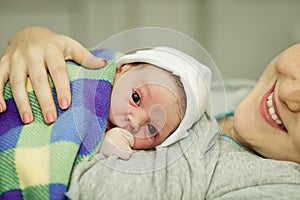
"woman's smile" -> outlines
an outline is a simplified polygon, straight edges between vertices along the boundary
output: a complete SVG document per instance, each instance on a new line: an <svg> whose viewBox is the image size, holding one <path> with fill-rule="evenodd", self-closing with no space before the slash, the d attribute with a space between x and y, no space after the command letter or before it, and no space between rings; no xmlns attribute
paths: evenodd
<svg viewBox="0 0 300 200"><path fill-rule="evenodd" d="M287 132L287 131L283 123L282 122L280 115L277 108L275 99L274 90L276 83L275 81L275 83L266 93L263 97L261 101L261 113L263 117L266 121L268 123L273 127L282 131Z"/></svg>
<svg viewBox="0 0 300 200"><path fill-rule="evenodd" d="M275 59L270 64L266 69L254 88L245 99L241 102L237 108L234 116L233 125L237 140L249 147L264 157L283 160L295 161L300 164L300 134L299 130L300 124L300 43L291 47L282 53Z"/></svg>

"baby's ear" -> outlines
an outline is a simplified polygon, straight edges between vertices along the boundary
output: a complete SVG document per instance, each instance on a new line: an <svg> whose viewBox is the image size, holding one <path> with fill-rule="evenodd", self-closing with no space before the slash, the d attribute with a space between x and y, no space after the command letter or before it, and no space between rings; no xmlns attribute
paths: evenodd
<svg viewBox="0 0 300 200"><path fill-rule="evenodd" d="M118 70L116 72L118 73L127 71L130 67L130 65L129 64L125 64L123 65L116 69Z"/></svg>

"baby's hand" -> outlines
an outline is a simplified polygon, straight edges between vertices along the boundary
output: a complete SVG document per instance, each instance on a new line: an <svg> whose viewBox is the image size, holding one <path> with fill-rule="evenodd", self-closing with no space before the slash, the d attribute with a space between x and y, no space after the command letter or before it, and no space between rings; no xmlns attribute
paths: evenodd
<svg viewBox="0 0 300 200"><path fill-rule="evenodd" d="M125 160L129 159L132 153L132 149L131 148L134 144L134 139L131 133L128 131L124 129L120 128L116 127L118 128L113 128L105 133L105 137L104 138L101 146L100 153L107 157L110 156L116 156L120 158Z"/></svg>

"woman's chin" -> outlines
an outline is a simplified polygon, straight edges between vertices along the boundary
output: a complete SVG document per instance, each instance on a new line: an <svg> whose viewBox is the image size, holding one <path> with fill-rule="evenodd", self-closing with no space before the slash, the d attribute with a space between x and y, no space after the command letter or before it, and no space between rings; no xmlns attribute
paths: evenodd
<svg viewBox="0 0 300 200"><path fill-rule="evenodd" d="M247 106L246 102L242 102L237 108L234 115L233 126L235 133L239 139L243 140L245 143L249 143L251 141L255 139L255 123L256 125L255 119L256 121L255 116L251 116L251 113L246 110Z"/></svg>

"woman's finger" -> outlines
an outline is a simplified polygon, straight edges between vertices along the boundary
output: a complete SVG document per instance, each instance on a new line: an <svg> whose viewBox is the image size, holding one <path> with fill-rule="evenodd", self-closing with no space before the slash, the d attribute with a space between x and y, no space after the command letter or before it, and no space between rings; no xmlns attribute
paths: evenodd
<svg viewBox="0 0 300 200"><path fill-rule="evenodd" d="M69 37L66 37L66 41L65 58L67 59L71 59L78 63L87 68L93 69L97 69L101 68L105 66L107 62L107 60L103 58L98 58L96 57L92 54L77 41Z"/></svg>
<svg viewBox="0 0 300 200"><path fill-rule="evenodd" d="M31 107L29 102L28 95L26 89L27 76L26 65L23 59L22 59L17 55L15 55L11 57L10 62L10 73L9 77L11 90L17 107L20 114L20 116L24 124L28 124L28 123L32 122L33 118Z"/></svg>
<svg viewBox="0 0 300 200"><path fill-rule="evenodd" d="M46 70L44 61L41 59L44 57L37 55L38 56L27 55L27 63L31 66L28 73L30 78L31 83L39 104L41 108L44 118L45 122L49 124L55 121L57 117L57 113L55 105L52 94L47 72Z"/></svg>
<svg viewBox="0 0 300 200"><path fill-rule="evenodd" d="M9 61L6 54L1 58L0 63L0 75L1 73L0 82L0 113L4 112L6 109L6 104L4 98L4 89L5 85L8 80L9 74Z"/></svg>
<svg viewBox="0 0 300 200"><path fill-rule="evenodd" d="M46 53L46 64L54 84L56 91L58 102L61 109L66 109L70 106L71 100L70 84L68 75L65 61L62 52L55 48L50 48Z"/></svg>

